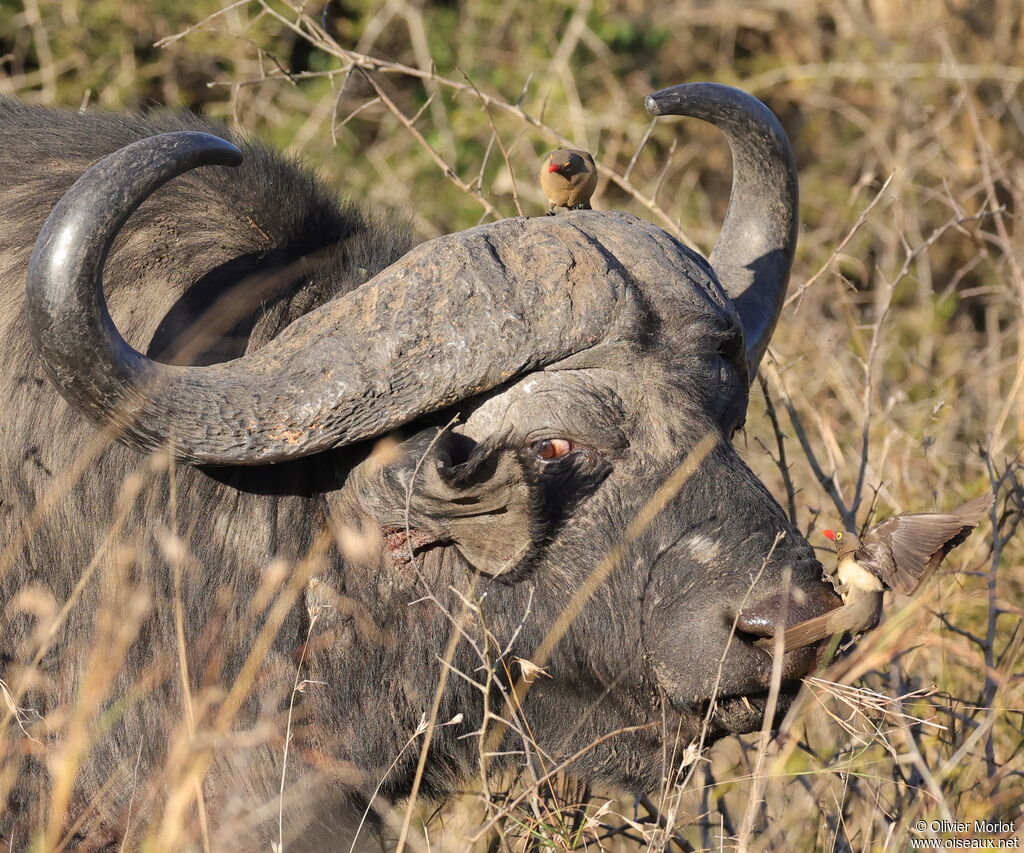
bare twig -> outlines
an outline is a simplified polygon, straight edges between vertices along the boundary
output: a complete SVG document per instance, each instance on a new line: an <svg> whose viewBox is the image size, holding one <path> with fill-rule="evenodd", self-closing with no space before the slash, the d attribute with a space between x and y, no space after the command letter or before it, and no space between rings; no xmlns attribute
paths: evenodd
<svg viewBox="0 0 1024 853"><path fill-rule="evenodd" d="M819 484L830 498L848 530L856 530L856 516L847 505L840 494L835 473L826 475L822 469L804 428L802 420L787 392L781 376L769 357L762 365L769 377L782 391L783 405L789 416L791 425L797 437L807 462Z"/></svg>
<svg viewBox="0 0 1024 853"><path fill-rule="evenodd" d="M793 293L788 296L785 302L786 308L794 302L798 302L795 311L799 311L805 293L832 265L855 235L868 220L869 214L882 199L893 179L894 175L890 174L867 206L861 213L856 221L832 252L824 264Z"/></svg>
<svg viewBox="0 0 1024 853"><path fill-rule="evenodd" d="M361 73L374 89L380 99L431 157L448 179L464 192L472 197L483 207L485 211L495 219L502 218L499 212L483 196L480 191L475 191L460 178L423 136L415 126L404 114L376 82L366 70L360 67Z"/></svg>
<svg viewBox="0 0 1024 853"><path fill-rule="evenodd" d="M772 426L776 441L778 456L774 460L779 470L786 490L788 515L794 525L798 524L796 502L796 491L792 478L786 454L785 439L768 386L767 381L763 374L759 374L758 379L766 405L766 413Z"/></svg>
<svg viewBox="0 0 1024 853"><path fill-rule="evenodd" d="M365 72L375 72L395 74L436 82L457 92L470 93L478 97L486 108L493 107L513 115L530 126L542 132L561 147L573 147L572 141L523 109L518 102L511 103L497 96L475 91L473 86L437 74L432 70L428 71L401 63L368 56L342 47L307 15L295 21L286 18L260 0L265 11L315 47L343 62L343 68L326 72L307 72L305 76L322 76L345 73L353 66ZM690 245L696 245L681 229L675 219L656 202L655 198L644 194L627 177L620 175L610 167L598 162L597 167L600 174L620 188L649 211L673 233ZM455 173L437 152L420 135L419 141L428 148L432 158L450 179ZM463 189L484 207L485 201L473 190ZM235 85L260 84L265 80L261 78L230 84ZM402 115L399 119L408 129L408 120ZM183 37L188 31L184 31L171 39ZM466 186L459 180L460 189ZM378 85L372 84L379 94Z"/></svg>
<svg viewBox="0 0 1024 853"><path fill-rule="evenodd" d="M512 186L513 201L518 215L522 217L523 213L519 198L515 174L508 152L502 140L489 107L479 90L468 75L463 71L464 76L469 84L480 99L492 129L493 137L497 143L502 153Z"/></svg>

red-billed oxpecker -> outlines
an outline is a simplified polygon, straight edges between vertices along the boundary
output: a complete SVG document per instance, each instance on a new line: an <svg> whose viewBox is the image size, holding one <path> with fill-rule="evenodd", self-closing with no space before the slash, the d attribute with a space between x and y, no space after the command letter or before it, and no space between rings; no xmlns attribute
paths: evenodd
<svg viewBox="0 0 1024 853"><path fill-rule="evenodd" d="M948 552L963 542L976 526L989 512L994 502L993 494L984 494L947 513L910 513L897 515L874 526L860 540L855 534L824 529L823 534L834 542L837 555L835 569L826 572L830 581L843 598L844 606L789 627L784 634L785 648L790 649L802 647L836 634L862 632L875 627L881 614L883 593L887 589L906 595L912 594L937 567ZM774 644L774 638L765 638L757 643L770 649Z"/></svg>
<svg viewBox="0 0 1024 853"><path fill-rule="evenodd" d="M591 209L590 201L597 184L597 169L592 155L586 151L575 149L560 149L550 153L543 159L539 177L543 189L550 204L549 215L555 214L559 209L564 210Z"/></svg>

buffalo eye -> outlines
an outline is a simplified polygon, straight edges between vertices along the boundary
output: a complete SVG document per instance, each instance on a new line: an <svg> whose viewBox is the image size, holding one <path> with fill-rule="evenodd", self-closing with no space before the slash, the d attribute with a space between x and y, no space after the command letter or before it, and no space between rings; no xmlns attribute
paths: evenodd
<svg viewBox="0 0 1024 853"><path fill-rule="evenodd" d="M564 458L573 452L577 449L576 445L570 440L561 438L546 439L535 442L532 446L533 451L538 459L548 462Z"/></svg>

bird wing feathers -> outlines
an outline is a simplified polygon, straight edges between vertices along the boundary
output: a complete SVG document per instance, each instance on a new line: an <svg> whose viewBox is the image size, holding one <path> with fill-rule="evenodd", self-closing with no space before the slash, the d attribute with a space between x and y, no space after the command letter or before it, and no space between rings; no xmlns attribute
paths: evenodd
<svg viewBox="0 0 1024 853"><path fill-rule="evenodd" d="M994 496L989 494L973 500L948 513L924 513L899 515L877 525L864 536L856 557L861 562L870 561L886 586L902 594L911 594L927 574L936 567L948 551L962 543L993 504Z"/></svg>
<svg viewBox="0 0 1024 853"><path fill-rule="evenodd" d="M815 643L833 634L830 624L829 613L800 622L796 625L786 629L784 636L784 644L786 649L795 649ZM774 638L767 638L757 643L761 645L770 649L774 644Z"/></svg>
<svg viewBox="0 0 1024 853"><path fill-rule="evenodd" d="M876 592L860 592L853 596L845 605L787 628L784 635L785 649L794 649L815 643L827 637L849 631L855 633L870 629L876 624L881 607L882 591ZM767 638L756 643L769 649L774 642L774 638Z"/></svg>
<svg viewBox="0 0 1024 853"><path fill-rule="evenodd" d="M960 517L966 525L976 526L982 519L988 515L995 501L995 495L992 493L987 493L967 502L951 512Z"/></svg>

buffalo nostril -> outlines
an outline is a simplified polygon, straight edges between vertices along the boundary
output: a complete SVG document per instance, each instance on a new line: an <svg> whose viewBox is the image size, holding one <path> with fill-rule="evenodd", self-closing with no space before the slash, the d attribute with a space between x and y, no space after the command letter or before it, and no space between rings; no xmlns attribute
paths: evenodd
<svg viewBox="0 0 1024 853"><path fill-rule="evenodd" d="M842 601L823 583L805 587L795 587L787 592L780 591L745 608L736 616L735 622L737 631L756 638L773 637L779 627L784 627L795 624L825 613L839 606Z"/></svg>
<svg viewBox="0 0 1024 853"><path fill-rule="evenodd" d="M777 625L782 618L777 609L767 606L762 606L760 602L757 606L749 608L737 614L734 620L736 629L739 634L755 638L770 637L774 635Z"/></svg>

